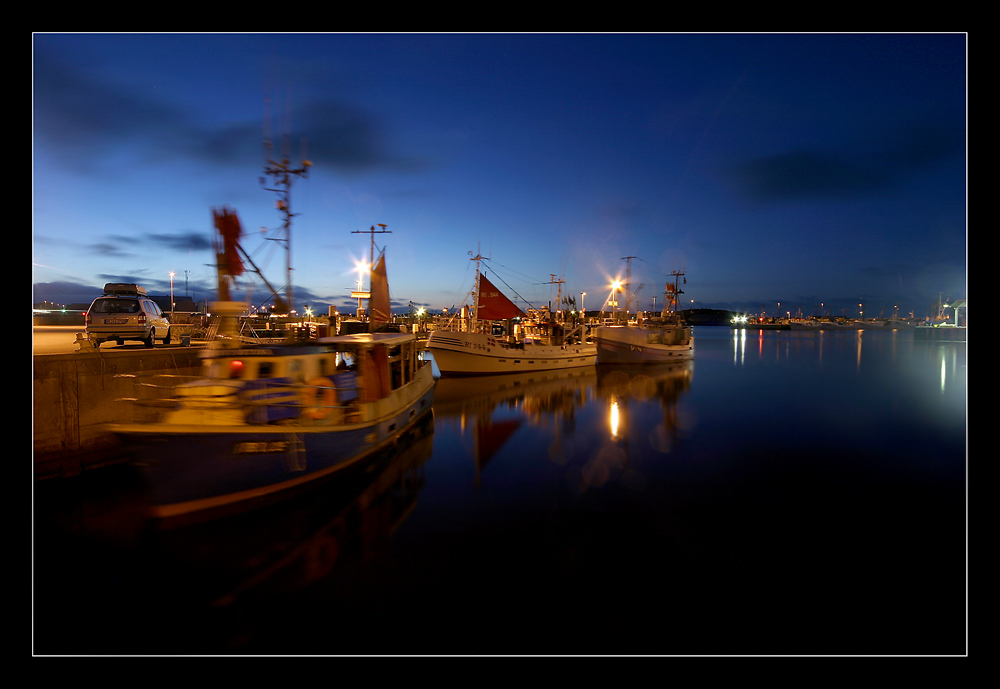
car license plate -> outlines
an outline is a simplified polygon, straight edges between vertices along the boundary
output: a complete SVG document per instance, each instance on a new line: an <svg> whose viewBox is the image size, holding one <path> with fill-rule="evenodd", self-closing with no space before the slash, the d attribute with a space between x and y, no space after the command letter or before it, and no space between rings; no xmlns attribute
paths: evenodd
<svg viewBox="0 0 1000 689"><path fill-rule="evenodd" d="M107 325L114 325L125 324L127 321L123 319L105 319L104 323Z"/></svg>

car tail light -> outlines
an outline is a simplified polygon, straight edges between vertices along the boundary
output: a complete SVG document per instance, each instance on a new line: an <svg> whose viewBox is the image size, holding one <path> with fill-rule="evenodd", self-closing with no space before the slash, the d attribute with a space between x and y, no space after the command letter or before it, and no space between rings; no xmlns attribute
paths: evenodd
<svg viewBox="0 0 1000 689"><path fill-rule="evenodd" d="M138 316L138 324L142 326L143 325L145 325L146 321L146 315L144 312L140 312Z"/></svg>

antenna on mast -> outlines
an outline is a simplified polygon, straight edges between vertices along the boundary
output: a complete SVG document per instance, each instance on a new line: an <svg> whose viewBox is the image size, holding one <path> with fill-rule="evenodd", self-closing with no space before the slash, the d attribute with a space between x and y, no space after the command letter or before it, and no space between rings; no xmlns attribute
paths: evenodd
<svg viewBox="0 0 1000 689"><path fill-rule="evenodd" d="M478 327L478 322L480 306L480 300L481 290L480 286L481 270L481 260L487 260L487 257L482 256L479 243L477 247L476 255L471 257L471 260L476 262L476 274L473 289L473 312L470 327L472 331L476 331ZM470 257L472 253L470 250Z"/></svg>
<svg viewBox="0 0 1000 689"><path fill-rule="evenodd" d="M270 135L270 98L265 98L264 151L265 159L264 174L271 179L272 188L266 187L263 176L260 181L265 190L277 193L279 197L276 206L283 219L282 226L284 237L279 239L271 238L285 243L286 253L286 267L288 275L286 290L287 305L290 310L294 307L291 256L290 246L292 218L297 215L291 211L291 185L296 177L305 178L312 164L305 156L305 139L302 140L302 159L299 168L291 168L289 159L290 111L286 115L286 131L282 154L279 160L271 159L274 145Z"/></svg>
<svg viewBox="0 0 1000 689"><path fill-rule="evenodd" d="M374 250L375 246L374 235L384 233L393 233L390 231L386 230L387 225L379 223L377 225L383 229L379 230L374 229L375 226L371 226L369 230L353 231L351 232L357 234L366 233L371 235L370 267L374 265Z"/></svg>
<svg viewBox="0 0 1000 689"><path fill-rule="evenodd" d="M353 234L361 234L366 233L371 235L370 260L368 266L369 271L374 270L374 251L375 247L374 234L391 233L391 231L386 230L386 225L379 223L380 230L375 230L375 225L371 226L369 230L352 231ZM358 298L358 314L360 318L363 312L361 301L365 298L371 300L371 292L363 290L363 280L359 279L359 285L357 291L352 292L352 297Z"/></svg>

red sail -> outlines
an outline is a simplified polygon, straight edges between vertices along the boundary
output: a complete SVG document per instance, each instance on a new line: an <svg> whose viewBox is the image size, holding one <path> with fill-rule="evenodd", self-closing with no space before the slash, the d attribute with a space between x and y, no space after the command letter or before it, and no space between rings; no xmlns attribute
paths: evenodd
<svg viewBox="0 0 1000 689"><path fill-rule="evenodd" d="M371 274L370 321L370 327L373 332L380 325L389 321L391 309L388 283L384 257L384 252L378 260L376 265Z"/></svg>
<svg viewBox="0 0 1000 689"><path fill-rule="evenodd" d="M239 256L237 249L242 230L238 217L234 211L224 207L221 212L213 210L215 225L222 239L222 269L227 275L234 276L242 275L244 271L244 266Z"/></svg>
<svg viewBox="0 0 1000 689"><path fill-rule="evenodd" d="M522 311L493 285L485 276L480 275L479 302L479 311L476 317L480 320L505 320L525 315Z"/></svg>

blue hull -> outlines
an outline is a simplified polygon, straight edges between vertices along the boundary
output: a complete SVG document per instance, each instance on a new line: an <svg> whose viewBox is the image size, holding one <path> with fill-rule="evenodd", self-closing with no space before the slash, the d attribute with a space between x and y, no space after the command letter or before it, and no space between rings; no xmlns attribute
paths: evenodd
<svg viewBox="0 0 1000 689"><path fill-rule="evenodd" d="M145 470L153 500L152 513L154 517L167 518L223 508L285 491L345 469L395 441L431 412L433 392L431 387L418 401L395 416L375 424L326 429L297 427L246 426L221 432L172 430L162 427L145 432L119 433L119 437L136 458L135 464Z"/></svg>

